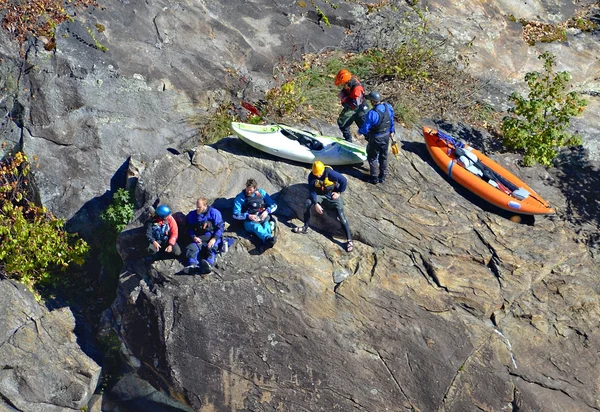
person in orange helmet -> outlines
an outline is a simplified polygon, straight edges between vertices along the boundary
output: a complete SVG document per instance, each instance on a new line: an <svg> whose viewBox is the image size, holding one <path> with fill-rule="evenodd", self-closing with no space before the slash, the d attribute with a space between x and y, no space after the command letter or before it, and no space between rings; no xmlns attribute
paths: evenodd
<svg viewBox="0 0 600 412"><path fill-rule="evenodd" d="M343 86L339 94L340 102L343 108L337 119L337 123L345 140L351 143L352 139L350 128L353 122L360 128L364 122L364 118L369 108L364 102L364 89L357 77L353 75L346 69L342 69L336 75L334 83L337 86Z"/></svg>

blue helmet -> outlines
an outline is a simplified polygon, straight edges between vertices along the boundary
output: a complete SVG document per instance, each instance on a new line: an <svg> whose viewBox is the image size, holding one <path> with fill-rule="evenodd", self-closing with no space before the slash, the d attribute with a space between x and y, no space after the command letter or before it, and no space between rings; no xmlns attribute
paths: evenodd
<svg viewBox="0 0 600 412"><path fill-rule="evenodd" d="M165 205L160 205L156 208L155 215L161 218L164 218L171 214L171 211L169 207Z"/></svg>

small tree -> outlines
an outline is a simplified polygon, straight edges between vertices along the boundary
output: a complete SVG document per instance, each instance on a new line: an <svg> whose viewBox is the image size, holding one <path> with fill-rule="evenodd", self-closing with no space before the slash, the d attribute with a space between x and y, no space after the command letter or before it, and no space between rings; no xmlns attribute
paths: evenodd
<svg viewBox="0 0 600 412"><path fill-rule="evenodd" d="M514 106L508 110L509 115L503 118L502 129L504 136L504 145L510 149L524 150L524 164L529 166L537 162L544 165L550 165L552 160L557 156L559 147L581 145L580 135L568 133L571 117L580 115L588 103L576 92L565 93L566 88L571 76L567 71L554 73L555 56L547 51L537 58L544 61L544 73L532 72L525 74L525 80L529 88L529 93L527 99L515 92L509 97Z"/></svg>
<svg viewBox="0 0 600 412"><path fill-rule="evenodd" d="M63 279L62 273L72 264L82 265L89 249L86 242L76 235L68 233L64 228L65 220L56 218L43 207L35 204L30 199L34 196L29 181L30 166L27 156L20 152L0 162L0 271L9 277L17 279L31 288L57 283Z"/></svg>

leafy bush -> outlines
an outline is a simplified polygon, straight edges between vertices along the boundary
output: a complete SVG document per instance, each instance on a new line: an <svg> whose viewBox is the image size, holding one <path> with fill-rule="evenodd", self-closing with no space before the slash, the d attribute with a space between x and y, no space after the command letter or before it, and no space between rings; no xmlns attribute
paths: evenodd
<svg viewBox="0 0 600 412"><path fill-rule="evenodd" d="M189 117L187 121L189 125L197 130L196 136L201 144L212 144L224 137L231 135L231 122L237 120L237 116L233 109L233 105L229 102L218 105L217 109L212 112L205 114L199 114Z"/></svg>
<svg viewBox="0 0 600 412"><path fill-rule="evenodd" d="M130 192L120 187L113 195L112 202L108 207L101 215L101 219L108 227L110 232L114 234L119 234L129 222L133 216L134 212L134 204L131 192Z"/></svg>
<svg viewBox="0 0 600 412"><path fill-rule="evenodd" d="M540 55L539 59L544 60L544 73L534 72L526 73L525 78L530 92L526 98L514 92L510 97L510 101L515 105L508 110L509 114L502 120L502 129L504 136L504 145L510 148L524 151L524 165L531 165L536 162L549 166L558 153L557 148L581 144L581 138L576 134L572 134L567 131L571 117L580 115L588 103L575 92L566 92L567 84L570 79L570 74L566 71L554 73L555 56L548 52Z"/></svg>
<svg viewBox="0 0 600 412"><path fill-rule="evenodd" d="M33 197L28 179L30 168L27 156L20 152L0 163L0 245L0 266L3 273L22 282L31 288L44 285L57 283L61 272L73 264L82 264L87 254L89 248L86 242L74 235L67 233L64 229L64 220L55 218L43 207L37 206L29 199Z"/></svg>

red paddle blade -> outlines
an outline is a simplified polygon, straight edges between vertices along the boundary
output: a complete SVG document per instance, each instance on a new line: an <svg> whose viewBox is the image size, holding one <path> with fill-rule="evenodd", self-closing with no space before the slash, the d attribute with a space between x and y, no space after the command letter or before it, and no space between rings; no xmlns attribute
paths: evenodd
<svg viewBox="0 0 600 412"><path fill-rule="evenodd" d="M262 117L259 111L256 107L251 104L247 102L243 101L241 104L243 108L247 109L249 111L253 114L257 116Z"/></svg>

